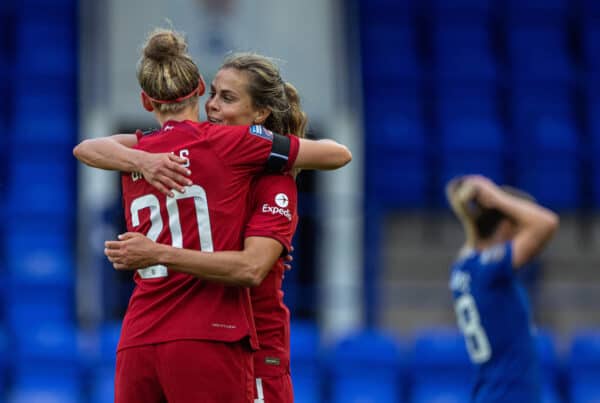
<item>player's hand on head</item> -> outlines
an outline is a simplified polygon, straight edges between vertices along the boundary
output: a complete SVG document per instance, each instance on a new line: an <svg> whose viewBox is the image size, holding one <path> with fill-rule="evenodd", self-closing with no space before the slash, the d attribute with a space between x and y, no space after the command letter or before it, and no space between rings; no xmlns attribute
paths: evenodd
<svg viewBox="0 0 600 403"><path fill-rule="evenodd" d="M467 182L475 188L475 196L477 200L483 207L487 208L491 208L495 206L497 197L501 189L492 181L488 178L480 175L473 175L468 177L467 178Z"/></svg>
<svg viewBox="0 0 600 403"><path fill-rule="evenodd" d="M193 184L189 177L191 173L184 165L188 160L171 153L145 153L140 162L140 169L145 180L161 192L172 197L174 195L172 191L174 189L180 192L185 192L184 187Z"/></svg>
<svg viewBox="0 0 600 403"><path fill-rule="evenodd" d="M134 233L129 232L117 236L119 240L113 241L106 241L104 252L108 259L116 270L132 270L146 267L154 265L158 263L154 256L155 249L157 244L145 236L139 233Z"/></svg>

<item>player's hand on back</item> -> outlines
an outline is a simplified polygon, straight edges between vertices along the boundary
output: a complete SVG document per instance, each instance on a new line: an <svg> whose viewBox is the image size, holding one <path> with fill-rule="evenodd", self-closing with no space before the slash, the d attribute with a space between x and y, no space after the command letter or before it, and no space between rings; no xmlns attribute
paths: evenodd
<svg viewBox="0 0 600 403"><path fill-rule="evenodd" d="M172 191L174 189L180 192L184 192L184 187L193 184L189 177L191 171L184 166L187 160L171 153L145 153L139 164L141 173L146 181L162 193L172 197L174 195Z"/></svg>
<svg viewBox="0 0 600 403"><path fill-rule="evenodd" d="M284 263L284 267L285 271L288 271L292 269L291 263L293 260L292 252L294 251L294 247L292 246L291 245L289 253L283 258Z"/></svg>
<svg viewBox="0 0 600 403"><path fill-rule="evenodd" d="M115 269L120 270L131 270L150 266L158 264L155 254L158 245L147 237L139 233L128 232L118 236L119 241L106 241L104 252L107 257Z"/></svg>

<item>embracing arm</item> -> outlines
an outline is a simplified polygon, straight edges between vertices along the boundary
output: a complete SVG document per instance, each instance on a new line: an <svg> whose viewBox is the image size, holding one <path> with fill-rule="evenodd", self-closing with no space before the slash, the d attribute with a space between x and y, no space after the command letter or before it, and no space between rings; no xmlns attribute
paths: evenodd
<svg viewBox="0 0 600 403"><path fill-rule="evenodd" d="M116 170L126 172L132 172L139 171L140 160L142 159L143 151L132 149L137 143L137 137L133 134L118 134L108 137L104 137L84 140L73 149L73 154L78 160L91 167L109 170Z"/></svg>
<svg viewBox="0 0 600 403"><path fill-rule="evenodd" d="M243 251L230 251L204 252L195 250L183 249L157 243L138 233L127 233L120 236L118 241L106 241L105 253L116 270L129 270L159 264L167 265L169 269L193 275L207 280L249 287L260 285L280 256L284 247L275 239L264 237L249 237L245 239Z"/></svg>
<svg viewBox="0 0 600 403"><path fill-rule="evenodd" d="M181 192L185 191L183 186L193 184L186 176L190 176L190 171L183 166L186 160L171 153L150 153L132 148L138 143L137 136L133 134L119 134L111 136L84 140L73 149L74 156L80 161L89 166L96 168L126 172L140 172L149 183L163 193L173 197L173 193L168 189L176 189Z"/></svg>
<svg viewBox="0 0 600 403"><path fill-rule="evenodd" d="M332 140L327 139L319 140L300 139L300 145L297 158L294 164L294 168L310 169L331 170L340 168L349 163L352 159L352 155L347 147Z"/></svg>

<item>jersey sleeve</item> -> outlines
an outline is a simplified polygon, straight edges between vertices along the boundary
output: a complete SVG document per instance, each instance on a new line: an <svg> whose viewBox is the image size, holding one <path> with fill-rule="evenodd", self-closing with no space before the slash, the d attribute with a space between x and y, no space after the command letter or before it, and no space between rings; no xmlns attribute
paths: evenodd
<svg viewBox="0 0 600 403"><path fill-rule="evenodd" d="M299 140L294 136L283 136L272 132L262 126L257 125L251 126L233 126L211 125L209 132L209 136L212 148L224 162L230 165L262 167L280 165L279 171L289 170L293 165L298 154Z"/></svg>
<svg viewBox="0 0 600 403"><path fill-rule="evenodd" d="M480 257L480 264L485 267L487 276L493 281L493 280L512 277L514 274L514 268L512 262L512 244L509 242L493 246L481 252Z"/></svg>
<svg viewBox="0 0 600 403"><path fill-rule="evenodd" d="M279 174L275 175L263 175L256 179L252 195L252 209L244 233L245 238L255 236L272 238L280 242L285 249L285 253L289 252L293 235L297 224L297 190L294 178L286 174Z"/></svg>

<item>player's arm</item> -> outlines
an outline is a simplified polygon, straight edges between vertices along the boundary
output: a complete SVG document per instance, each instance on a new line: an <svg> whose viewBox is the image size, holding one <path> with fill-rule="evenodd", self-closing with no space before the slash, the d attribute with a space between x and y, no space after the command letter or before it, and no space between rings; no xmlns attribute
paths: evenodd
<svg viewBox="0 0 600 403"><path fill-rule="evenodd" d="M283 248L282 244L274 239L266 237L249 237L245 239L243 251L229 251L207 252L178 248L154 242L148 238L138 233L126 233L118 237L120 241L106 241L105 246L105 254L117 270L130 270L160 264L168 266L170 270L178 271L196 276L207 280L249 287L257 286L262 282L281 255Z"/></svg>
<svg viewBox="0 0 600 403"><path fill-rule="evenodd" d="M465 232L466 239L463 248L472 248L475 246L476 236L476 229L472 217L470 217L468 205L475 196L476 190L475 186L465 181L464 177L459 177L450 181L446 187L446 197L452 209L462 225Z"/></svg>
<svg viewBox="0 0 600 403"><path fill-rule="evenodd" d="M137 144L139 138L134 134L119 134L111 136L84 140L73 149L74 156L80 161L89 166L96 168L126 172L140 172L149 183L163 193L173 196L171 189L176 189L183 193L183 186L191 185L191 181L186 176L190 176L190 171L182 166L187 160L170 153L160 153L154 154L132 148Z"/></svg>
<svg viewBox="0 0 600 403"><path fill-rule="evenodd" d="M80 161L85 164L95 168L110 170L116 170L126 172L134 172L139 171L143 152L139 150L132 149L138 142L136 134L117 134L112 136L84 140L73 149L74 156Z"/></svg>
<svg viewBox="0 0 600 403"><path fill-rule="evenodd" d="M531 201L514 196L504 191L488 179L478 176L470 179L477 189L477 200L484 206L490 208L496 208L514 220L517 226L517 231L512 241L512 263L515 268L519 268L536 256L552 237L559 225L559 218L555 213Z"/></svg>
<svg viewBox="0 0 600 403"><path fill-rule="evenodd" d="M331 170L340 168L349 163L352 159L352 155L350 151L347 147L332 140L326 139L320 140L300 139L300 143L297 157L293 167L295 168L308 169Z"/></svg>

